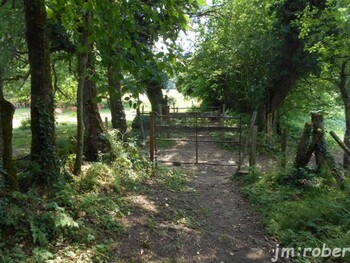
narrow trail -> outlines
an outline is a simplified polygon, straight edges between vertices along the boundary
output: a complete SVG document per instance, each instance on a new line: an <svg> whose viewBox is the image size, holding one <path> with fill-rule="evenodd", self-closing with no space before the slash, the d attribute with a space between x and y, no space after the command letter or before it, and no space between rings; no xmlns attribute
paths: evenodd
<svg viewBox="0 0 350 263"><path fill-rule="evenodd" d="M118 238L119 242L116 246L116 256L114 262L141 262L164 263L168 262L229 263L263 263L271 262L271 249L276 245L265 236L258 216L254 214L250 206L240 192L238 184L230 179L236 168L228 166L185 165L177 168L189 174L189 180L185 189L179 191L167 190L156 183L150 181L146 191L141 195L133 197L132 201L137 207L130 215L123 218L121 222L127 231ZM232 153L222 150L216 143L207 143L200 154L201 159L212 159L228 160L232 159ZM186 143L181 143L167 153L161 153L163 160L178 158L178 160L189 160L194 147Z"/></svg>

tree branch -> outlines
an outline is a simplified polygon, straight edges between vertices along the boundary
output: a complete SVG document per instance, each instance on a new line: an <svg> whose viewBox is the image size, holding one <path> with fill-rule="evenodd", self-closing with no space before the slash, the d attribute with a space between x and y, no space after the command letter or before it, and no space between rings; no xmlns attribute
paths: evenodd
<svg viewBox="0 0 350 263"><path fill-rule="evenodd" d="M8 1L9 0L4 0L0 3L0 7L3 7Z"/></svg>
<svg viewBox="0 0 350 263"><path fill-rule="evenodd" d="M52 69L54 81L54 83L53 83L55 91L57 90L59 92L66 98L72 101L73 101L73 99L59 88L58 83L58 79L57 72L55 67L55 63L52 64Z"/></svg>
<svg viewBox="0 0 350 263"><path fill-rule="evenodd" d="M28 78L30 74L30 71L29 71L24 75L18 75L14 77L8 78L4 78L1 80L9 82L12 81L17 81L22 80L26 81Z"/></svg>
<svg viewBox="0 0 350 263"><path fill-rule="evenodd" d="M222 7L223 7L228 3L223 3L218 5L212 6L209 8L205 10L195 13L190 13L189 16L192 17L202 17L207 16L220 17L229 18L221 13L223 12L220 12Z"/></svg>

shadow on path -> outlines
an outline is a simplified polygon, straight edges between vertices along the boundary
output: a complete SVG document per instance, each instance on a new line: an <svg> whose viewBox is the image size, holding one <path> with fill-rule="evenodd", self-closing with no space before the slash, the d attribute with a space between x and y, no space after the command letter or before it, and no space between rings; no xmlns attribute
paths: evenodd
<svg viewBox="0 0 350 263"><path fill-rule="evenodd" d="M235 173L236 167L220 166L189 165L176 168L188 173L189 177L186 187L178 191L168 190L156 183L149 180L147 190L141 195L131 197L130 201L137 207L130 215L120 220L126 229L125 233L118 237L118 242L115 246L116 254L114 262L154 262L164 263L168 262L229 263L263 263L271 262L271 249L276 245L264 235L263 228L257 215L253 213L251 208L240 192L239 186L229 178ZM188 161L189 156L193 154L193 147L187 143L181 143L162 156L163 160L170 160ZM222 150L216 143L206 143L207 151L202 151L200 159L220 159L228 160L232 159L232 153Z"/></svg>

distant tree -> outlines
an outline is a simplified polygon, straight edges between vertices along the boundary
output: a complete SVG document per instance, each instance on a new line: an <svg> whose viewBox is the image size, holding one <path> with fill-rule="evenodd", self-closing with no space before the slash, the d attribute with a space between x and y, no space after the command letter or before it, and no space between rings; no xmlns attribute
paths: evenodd
<svg viewBox="0 0 350 263"><path fill-rule="evenodd" d="M289 0L282 1L274 0L256 0L250 1L239 0L235 1L216 1L221 4L204 13L210 14L207 22L202 30L202 42L194 54L188 58L188 72L180 75L178 85L187 94L192 94L202 99L204 103L211 105L226 104L229 108L242 112L251 112L256 109L260 112L258 120L260 128L264 127L266 117L268 113L276 114L299 79L308 75L318 70L316 56L304 51L304 41L298 37L300 32L296 23L298 16L308 4L322 8L325 1L297 0L299 1Z"/></svg>

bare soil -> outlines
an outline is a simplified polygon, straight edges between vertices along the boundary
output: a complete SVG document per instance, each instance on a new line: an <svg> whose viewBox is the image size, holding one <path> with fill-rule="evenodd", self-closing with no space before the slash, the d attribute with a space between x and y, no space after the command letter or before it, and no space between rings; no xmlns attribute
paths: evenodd
<svg viewBox="0 0 350 263"><path fill-rule="evenodd" d="M242 195L239 184L236 180L230 180L238 168L231 166L197 165L183 165L177 168L189 174L189 179L185 188L178 191L168 190L151 180L147 184L147 190L142 194L130 197L134 207L131 214L120 220L126 230L118 239L118 243L115 244L115 259L111 262L155 262L164 263L168 262L233 263L256 263L271 262L272 250L276 245L264 232L260 219ZM225 162L231 164L238 158L233 153L225 151L217 143L205 143L199 150L200 161ZM182 142L171 149L159 152L160 158L166 161L194 161L193 144Z"/></svg>

